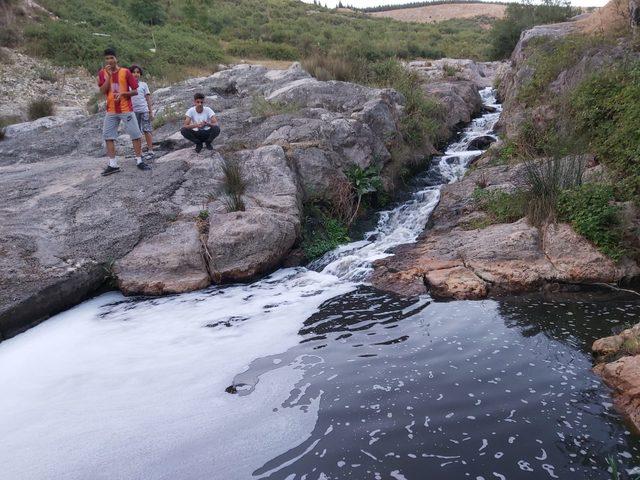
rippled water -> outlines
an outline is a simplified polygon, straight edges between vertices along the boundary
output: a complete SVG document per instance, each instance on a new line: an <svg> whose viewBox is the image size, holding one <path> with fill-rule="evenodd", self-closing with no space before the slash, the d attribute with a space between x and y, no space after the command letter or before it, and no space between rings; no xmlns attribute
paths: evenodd
<svg viewBox="0 0 640 480"><path fill-rule="evenodd" d="M611 407L609 393L592 373L588 346L595 339L639 317L639 300L598 294L549 298L534 296L479 302L432 303L429 298L407 299L381 293L363 283L374 260L387 255L390 247L415 240L438 201L440 184L455 180L478 153L465 151L472 138L490 133L499 113L491 113L475 120L417 182L407 201L380 215L378 226L361 241L341 247L316 263L314 269L284 269L254 284L219 287L173 297L131 300L113 292L90 300L0 345L0 478L25 480L56 479L323 479L526 478L607 479L605 457L613 454L624 467L631 469L640 450L637 442ZM482 91L486 104L495 103L491 90Z"/></svg>

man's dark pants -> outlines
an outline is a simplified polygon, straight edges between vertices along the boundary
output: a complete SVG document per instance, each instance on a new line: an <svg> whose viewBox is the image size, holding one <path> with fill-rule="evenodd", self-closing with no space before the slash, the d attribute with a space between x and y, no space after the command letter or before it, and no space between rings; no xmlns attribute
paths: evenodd
<svg viewBox="0 0 640 480"><path fill-rule="evenodd" d="M196 145L204 143L211 143L220 133L220 127L216 125L206 130L200 129L196 131L195 130L184 127L180 130L183 137L195 143Z"/></svg>

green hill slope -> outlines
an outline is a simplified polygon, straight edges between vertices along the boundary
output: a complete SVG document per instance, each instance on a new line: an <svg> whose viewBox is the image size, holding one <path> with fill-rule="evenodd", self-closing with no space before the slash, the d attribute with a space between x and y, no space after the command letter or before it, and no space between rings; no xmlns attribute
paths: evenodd
<svg viewBox="0 0 640 480"><path fill-rule="evenodd" d="M178 78L191 67L209 67L233 57L296 60L315 55L327 55L375 61L392 57L407 58L439 58L444 56L482 59L486 58L487 32L478 20L452 20L433 25L409 24L387 19L374 19L360 13L339 12L293 0L147 0L40 0L40 4L55 15L57 20L41 13L37 20L17 17L19 26L13 25L14 35L3 41L23 44L30 53L46 57L65 65L82 65L93 71L100 66L101 52L106 46L114 46L119 50L122 63L141 63L154 76ZM6 0L17 5L18 0Z"/></svg>

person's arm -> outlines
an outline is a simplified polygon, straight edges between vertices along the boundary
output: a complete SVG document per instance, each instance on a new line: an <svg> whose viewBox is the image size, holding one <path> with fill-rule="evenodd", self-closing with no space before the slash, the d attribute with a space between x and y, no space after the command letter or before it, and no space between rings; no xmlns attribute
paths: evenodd
<svg viewBox="0 0 640 480"><path fill-rule="evenodd" d="M183 127L189 129L199 128L199 127L203 125L193 123L191 117L187 116L185 116L183 124Z"/></svg>
<svg viewBox="0 0 640 480"><path fill-rule="evenodd" d="M134 96L138 94L138 81L128 69L126 75L127 84L130 90L126 92L120 92L120 94L116 96L116 102L121 97L130 97Z"/></svg>
<svg viewBox="0 0 640 480"><path fill-rule="evenodd" d="M213 111L211 111L212 113L205 123L210 126L214 126L218 124L218 121Z"/></svg>
<svg viewBox="0 0 640 480"><path fill-rule="evenodd" d="M98 85L101 93L106 95L110 89L111 83L111 71L109 67L106 67L100 71L98 75Z"/></svg>
<svg viewBox="0 0 640 480"><path fill-rule="evenodd" d="M146 92L145 97L148 107L149 115L149 119L150 121L153 120L153 113L152 106L151 95L149 91L147 89L147 94Z"/></svg>

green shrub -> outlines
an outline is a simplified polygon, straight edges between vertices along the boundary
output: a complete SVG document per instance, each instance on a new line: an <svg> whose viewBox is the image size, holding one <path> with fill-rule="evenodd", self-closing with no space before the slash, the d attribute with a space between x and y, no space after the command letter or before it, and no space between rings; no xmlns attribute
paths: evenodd
<svg viewBox="0 0 640 480"><path fill-rule="evenodd" d="M307 212L302 244L301 245L307 259L312 260L318 258L342 244L349 242L348 230L345 224L339 220L323 212L316 206L307 206Z"/></svg>
<svg viewBox="0 0 640 480"><path fill-rule="evenodd" d="M240 57L251 58L263 58L279 60L294 60L300 58L300 52L294 47L289 45L270 42L251 40L234 40L228 45L226 50L228 54Z"/></svg>
<svg viewBox="0 0 640 480"><path fill-rule="evenodd" d="M166 13L162 6L158 0L129 0L129 9L133 17L140 22L150 25L160 25L164 23L166 19Z"/></svg>
<svg viewBox="0 0 640 480"><path fill-rule="evenodd" d="M535 25L562 22L579 13L579 9L571 7L570 2L562 0L544 0L539 5L526 2L518 3L510 3L507 7L504 18L496 21L491 29L489 37L490 45L489 53L491 58L497 60L508 58L515 47L523 30L529 29Z"/></svg>
<svg viewBox="0 0 640 480"><path fill-rule="evenodd" d="M596 184L586 184L579 187L562 192L558 200L558 207L560 219L569 222L577 232L595 244L598 249L615 260L619 260L625 251L622 241L622 231L618 215L619 208L611 203L614 201L614 192L612 186Z"/></svg>
<svg viewBox="0 0 640 480"><path fill-rule="evenodd" d="M54 105L52 101L45 97L41 97L30 102L28 106L28 117L31 121L40 118L54 115L55 109Z"/></svg>
<svg viewBox="0 0 640 480"><path fill-rule="evenodd" d="M575 122L578 135L586 148L596 154L602 163L610 167L621 180L616 186L616 193L619 198L630 199L640 202L640 136L637 129L640 124L640 62L635 62L612 69L603 69L584 81L576 88L571 96L571 116Z"/></svg>
<svg viewBox="0 0 640 480"><path fill-rule="evenodd" d="M511 193L502 190L494 189L484 189L479 187L474 190L473 197L478 207L490 215L490 221L481 223L483 227L493 223L510 223L525 217L525 210L526 196L524 192L518 191Z"/></svg>

